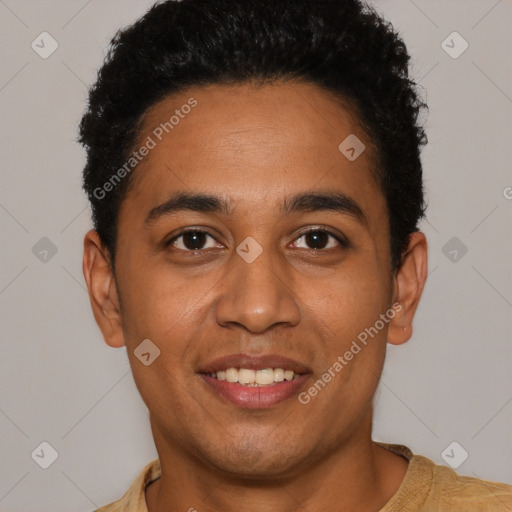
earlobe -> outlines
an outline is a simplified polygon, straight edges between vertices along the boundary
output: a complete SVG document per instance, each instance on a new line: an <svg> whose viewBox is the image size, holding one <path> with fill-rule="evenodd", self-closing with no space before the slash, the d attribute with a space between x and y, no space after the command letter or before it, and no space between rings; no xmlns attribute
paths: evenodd
<svg viewBox="0 0 512 512"><path fill-rule="evenodd" d="M124 340L119 303L114 275L108 251L102 243L98 234L94 229L85 234L84 242L83 271L88 290L94 317L103 335L105 341L109 346L118 348L125 345Z"/></svg>
<svg viewBox="0 0 512 512"><path fill-rule="evenodd" d="M428 248L426 238L424 234L420 232L415 232L411 234L408 247L403 257L401 266L396 272L394 280L393 304L397 303L402 307L397 307L395 316L390 322L388 332L388 342L395 345L403 344L411 338L412 334L412 323L426 282L428 265Z"/></svg>

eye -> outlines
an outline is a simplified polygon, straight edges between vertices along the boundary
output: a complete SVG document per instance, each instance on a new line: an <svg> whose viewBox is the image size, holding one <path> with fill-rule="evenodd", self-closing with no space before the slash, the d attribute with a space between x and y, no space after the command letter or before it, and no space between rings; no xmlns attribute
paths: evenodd
<svg viewBox="0 0 512 512"><path fill-rule="evenodd" d="M171 245L177 249L189 252L197 251L210 248L215 248L217 244L210 245L205 247L205 243L209 237L212 241L216 241L209 233L199 230L189 230L181 233L170 240L166 243L166 247Z"/></svg>
<svg viewBox="0 0 512 512"><path fill-rule="evenodd" d="M171 246L179 250L186 252L195 252L218 247L218 243L213 236L204 231L195 229L183 231L183 232L169 240L165 245L166 247ZM292 245L297 248L303 248L311 250L323 250L335 248L336 246L347 247L348 243L341 237L321 228L313 228L301 234ZM298 242L302 240L306 245L305 247ZM210 246L206 245L210 238Z"/></svg>
<svg viewBox="0 0 512 512"><path fill-rule="evenodd" d="M299 248L303 248L315 250L330 249L337 246L346 247L347 243L343 239L324 229L314 228L303 233L300 237L295 240L300 241L302 238L304 243L311 247L298 246ZM298 242L294 242L294 246L297 247Z"/></svg>

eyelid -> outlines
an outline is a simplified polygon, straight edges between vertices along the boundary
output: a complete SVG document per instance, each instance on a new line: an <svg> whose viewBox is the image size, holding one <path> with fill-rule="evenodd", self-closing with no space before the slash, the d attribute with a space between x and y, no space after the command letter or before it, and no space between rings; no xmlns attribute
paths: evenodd
<svg viewBox="0 0 512 512"><path fill-rule="evenodd" d="M350 244L346 237L342 234L334 231L329 227L322 225L317 225L315 226L309 226L297 234L294 239L295 241L311 232L315 232L320 231L334 238L342 248L347 248ZM167 241L164 242L164 246L167 247L181 237L191 232L199 233L208 235L218 243L220 243L214 235L204 228L187 227L176 233ZM177 249L178 251L190 253L204 252L206 249L189 250L181 249ZM305 249L307 250L319 252L326 252L330 249Z"/></svg>
<svg viewBox="0 0 512 512"><path fill-rule="evenodd" d="M216 241L218 243L222 243L217 240L216 235L214 235L206 229L198 227L197 228L193 227L186 227L173 234L171 238L164 242L164 247L168 247L174 242L181 237L189 233L199 233L207 235ZM206 249L189 250L177 249L183 252L187 252L191 253L204 251Z"/></svg>
<svg viewBox="0 0 512 512"><path fill-rule="evenodd" d="M310 226L297 234L294 240L296 240L311 232L315 232L319 231L324 233L334 238L339 244L343 248L348 248L350 244L347 238L343 234L333 230L327 226L323 225L317 225L315 226ZM319 252L326 252L330 249L305 249L307 250Z"/></svg>

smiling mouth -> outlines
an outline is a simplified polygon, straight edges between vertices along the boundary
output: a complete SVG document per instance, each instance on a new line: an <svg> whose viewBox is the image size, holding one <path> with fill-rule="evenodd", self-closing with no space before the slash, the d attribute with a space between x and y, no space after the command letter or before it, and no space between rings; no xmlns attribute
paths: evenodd
<svg viewBox="0 0 512 512"><path fill-rule="evenodd" d="M257 356L243 353L230 355L218 358L199 368L198 374L206 385L207 392L224 402L229 402L233 405L246 409L262 409L271 408L299 393L301 389L312 375L312 370L305 365L287 357L275 354L259 355Z"/></svg>
<svg viewBox="0 0 512 512"><path fill-rule="evenodd" d="M258 370L246 368L229 367L224 370L213 372L203 373L207 376L221 381L225 381L229 383L235 383L247 387L264 387L271 386L275 384L295 380L300 378L301 374L297 373L292 370L280 368L263 368Z"/></svg>

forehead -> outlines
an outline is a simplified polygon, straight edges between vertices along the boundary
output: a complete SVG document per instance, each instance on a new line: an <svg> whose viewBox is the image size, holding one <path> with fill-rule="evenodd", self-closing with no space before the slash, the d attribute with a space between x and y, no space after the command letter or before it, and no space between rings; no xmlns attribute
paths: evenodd
<svg viewBox="0 0 512 512"><path fill-rule="evenodd" d="M257 206L270 195L286 195L311 189L333 187L347 195L356 196L364 203L369 201L362 192L380 193L373 173L374 155L373 145L362 129L354 109L332 94L313 85L302 83L289 83L260 86L245 84L192 87L166 98L150 108L144 117L137 148L145 144L153 146L136 167L126 198L129 202L137 200L153 205L161 201L174 189L222 194L237 199L243 199L247 206ZM364 144L365 149L357 159L351 160L343 153L345 140Z"/></svg>

